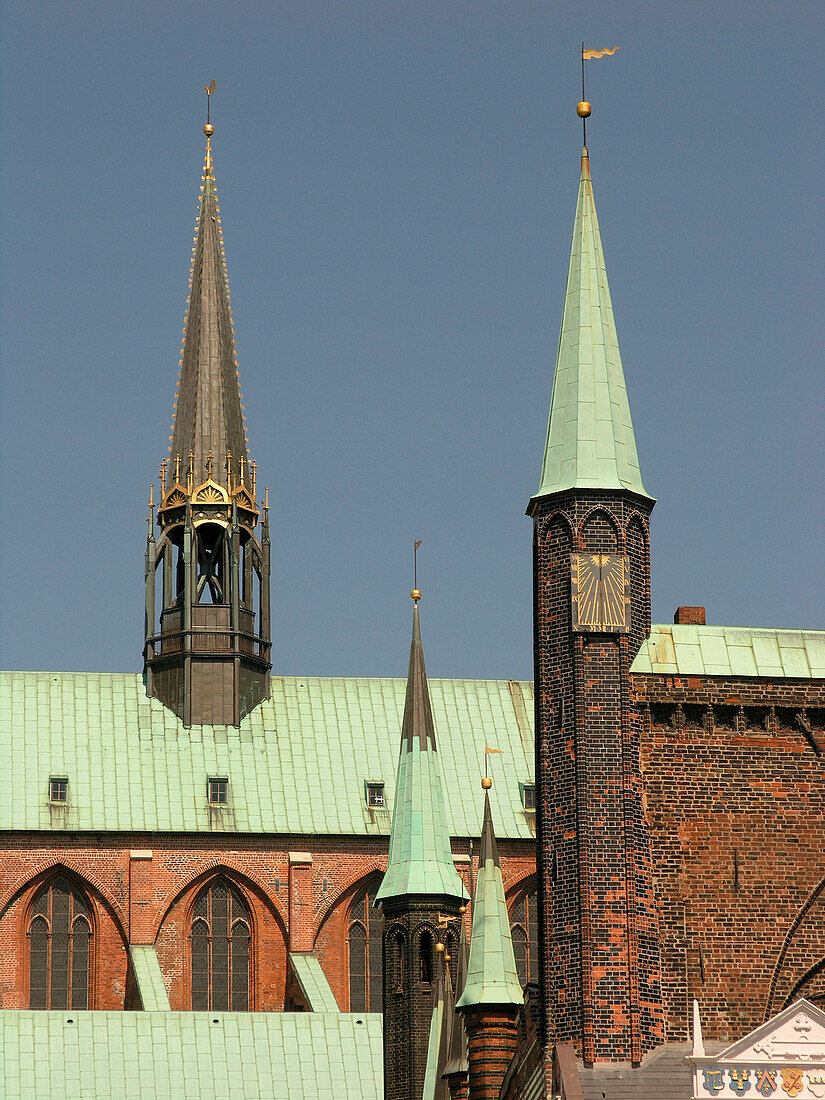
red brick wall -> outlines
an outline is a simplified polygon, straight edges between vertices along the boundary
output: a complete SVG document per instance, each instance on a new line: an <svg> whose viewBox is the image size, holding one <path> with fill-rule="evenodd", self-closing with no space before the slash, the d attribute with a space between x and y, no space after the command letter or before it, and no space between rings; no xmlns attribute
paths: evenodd
<svg viewBox="0 0 825 1100"><path fill-rule="evenodd" d="M635 676L633 685L644 716L641 759L661 927L663 990L668 1040L687 1038L689 1004L694 996L700 1001L705 1039L733 1040L780 1009L792 996L823 994L822 972L825 967L825 804L823 797L823 763L796 717L798 713L813 730L813 739L825 752L825 683L812 681Z"/></svg>
<svg viewBox="0 0 825 1100"><path fill-rule="evenodd" d="M94 915L92 1008L123 1009L126 992L128 943L156 944L172 1008L189 1008L188 912L199 889L212 875L225 874L240 888L250 908L253 930L252 971L252 1007L261 1010L282 1010L285 1004L288 950L315 949L341 1009L348 1009L349 991L346 934L351 897L369 876L386 868L387 838L234 836L225 834L192 836L15 834L2 837L0 860L0 1008L28 1008L27 913L36 888L60 867L67 871L88 895ZM535 873L534 846L529 842L500 842L506 889L517 891L524 880ZM469 841L455 842L460 871L466 872Z"/></svg>

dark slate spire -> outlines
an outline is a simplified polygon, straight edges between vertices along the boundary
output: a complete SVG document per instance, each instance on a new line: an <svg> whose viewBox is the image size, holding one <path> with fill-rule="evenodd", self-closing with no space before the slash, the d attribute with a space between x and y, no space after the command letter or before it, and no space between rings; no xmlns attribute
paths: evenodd
<svg viewBox="0 0 825 1100"><path fill-rule="evenodd" d="M162 490L157 519L162 534L156 545L150 535L146 560L146 631L144 653L147 692L173 710L187 726L236 724L269 694L270 619L269 614L270 554L268 503L264 506L259 538L255 464L249 465L216 191L211 158L212 123L206 119L207 145L190 279L190 285L169 459L161 463ZM155 609L160 594L159 622Z"/></svg>
<svg viewBox="0 0 825 1100"><path fill-rule="evenodd" d="M211 478L222 485L228 481L250 483L247 467L247 442L237 366L234 334L216 185L212 165L210 142L208 137L202 180L190 278L190 289L184 328L167 485L173 484L177 462L185 480L192 455L192 482L196 487ZM231 476L227 478L227 455L231 455Z"/></svg>
<svg viewBox="0 0 825 1100"><path fill-rule="evenodd" d="M447 823L440 763L438 756L420 632L418 602L416 598L414 611L413 628L388 861L388 869L377 894L376 901L409 896L446 897L462 901L467 895L455 867Z"/></svg>

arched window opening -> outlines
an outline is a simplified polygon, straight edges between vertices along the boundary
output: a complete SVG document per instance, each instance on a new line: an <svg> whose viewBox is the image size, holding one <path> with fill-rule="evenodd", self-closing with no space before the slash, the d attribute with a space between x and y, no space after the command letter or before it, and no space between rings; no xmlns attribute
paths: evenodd
<svg viewBox="0 0 825 1100"><path fill-rule="evenodd" d="M30 962L30 1009L85 1009L89 1007L89 987L91 920L88 902L79 891L62 876L58 876L40 889L33 902L28 931Z"/></svg>
<svg viewBox="0 0 825 1100"><path fill-rule="evenodd" d="M512 908L510 915L512 937L517 973L522 984L538 982L538 936L537 889L534 883L519 896Z"/></svg>
<svg viewBox="0 0 825 1100"><path fill-rule="evenodd" d="M433 980L433 938L431 933L425 930L421 932L419 939L419 974L421 982L425 984L430 984Z"/></svg>
<svg viewBox="0 0 825 1100"><path fill-rule="evenodd" d="M347 939L349 956L350 1012L380 1012L383 1008L383 920L378 910L373 907L379 883L375 880L356 896L350 908Z"/></svg>
<svg viewBox="0 0 825 1100"><path fill-rule="evenodd" d="M212 880L198 895L193 908L190 934L191 954L191 988L192 1010L211 1011L248 1011L250 999L250 919L247 906L239 891L224 878Z"/></svg>
<svg viewBox="0 0 825 1100"><path fill-rule="evenodd" d="M228 572L229 543L224 528L218 524L202 524L198 529L196 539L197 563L196 602L201 603L222 604L228 602L226 579Z"/></svg>
<svg viewBox="0 0 825 1100"><path fill-rule="evenodd" d="M404 989L406 966L406 936L399 930L393 934L391 942L392 990L396 993L402 993Z"/></svg>

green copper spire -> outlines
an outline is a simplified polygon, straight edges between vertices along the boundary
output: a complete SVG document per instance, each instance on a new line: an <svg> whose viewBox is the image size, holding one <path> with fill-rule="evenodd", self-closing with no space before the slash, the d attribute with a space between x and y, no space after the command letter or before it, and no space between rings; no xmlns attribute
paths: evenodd
<svg viewBox="0 0 825 1100"><path fill-rule="evenodd" d="M522 1005L523 993L516 969L508 911L505 900L503 882L492 821L489 794L485 793L485 803L473 913L467 976L463 992L455 1006L459 1010L481 1005Z"/></svg>
<svg viewBox="0 0 825 1100"><path fill-rule="evenodd" d="M415 600L412 638L387 871L377 894L376 902L413 895L464 900L467 896L454 864L446 818L441 770L437 750L420 633L418 604Z"/></svg>
<svg viewBox="0 0 825 1100"><path fill-rule="evenodd" d="M641 477L599 231L586 147L582 155L582 166L564 307L552 392L549 420L539 489L531 500L531 505L541 497L573 488L590 488L628 490L647 497Z"/></svg>

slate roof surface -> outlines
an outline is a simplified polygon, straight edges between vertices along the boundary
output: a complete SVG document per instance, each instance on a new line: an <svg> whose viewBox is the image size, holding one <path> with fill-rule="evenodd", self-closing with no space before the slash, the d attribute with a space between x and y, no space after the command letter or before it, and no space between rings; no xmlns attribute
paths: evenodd
<svg viewBox="0 0 825 1100"><path fill-rule="evenodd" d="M189 729L159 701L147 699L142 678L137 674L1 672L0 687L0 830L70 830L362 835L389 835L405 690L405 678L272 677L272 695L243 720L240 726L196 726ZM533 689L529 682L430 679L429 686L444 786L446 818L450 836L478 836L477 782L485 743L505 750L493 760L493 808L500 838L533 839L531 824L522 806L519 784L533 779ZM206 780L211 776L229 777L227 809L209 809ZM384 780L387 809L369 810L365 804L364 779ZM49 776L69 777L66 807L49 804Z"/></svg>
<svg viewBox="0 0 825 1100"><path fill-rule="evenodd" d="M339 1009L330 985L318 959L313 953L290 953L289 958L300 987L312 1012L338 1012Z"/></svg>
<svg viewBox="0 0 825 1100"><path fill-rule="evenodd" d="M734 677L758 677L804 679L825 677L825 631L747 628L712 626L654 624L648 639L643 643L631 667L633 673Z"/></svg>
<svg viewBox="0 0 825 1100"><path fill-rule="evenodd" d="M29 1100L33 1097L67 1100L209 1100L221 1095L257 1100L287 1097L291 1100L380 1100L383 1096L382 1016L377 1014L146 1012L65 1012L7 1010L0 1013L0 1094L7 1100Z"/></svg>
<svg viewBox="0 0 825 1100"><path fill-rule="evenodd" d="M216 186L212 168L204 166L190 276L190 290L185 321L170 456L180 456L182 470L186 471L190 452L192 456L194 485L198 485L209 477L211 453L218 482L224 483L226 455L231 451L236 472L247 459L246 434L237 370L234 335ZM173 460L165 488L170 488L175 481Z"/></svg>
<svg viewBox="0 0 825 1100"><path fill-rule="evenodd" d="M539 488L533 499L575 487L628 489L646 497L639 465L590 176L589 159L584 151L560 336L555 367L546 441Z"/></svg>
<svg viewBox="0 0 825 1100"><path fill-rule="evenodd" d="M640 1067L633 1067L627 1063L598 1063L591 1067L579 1067L584 1100L690 1100L693 1095L691 1066L686 1060L691 1051L691 1043L668 1043L647 1055ZM723 1044L706 1044L707 1053L715 1053Z"/></svg>

